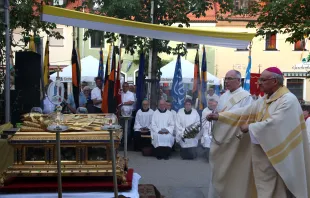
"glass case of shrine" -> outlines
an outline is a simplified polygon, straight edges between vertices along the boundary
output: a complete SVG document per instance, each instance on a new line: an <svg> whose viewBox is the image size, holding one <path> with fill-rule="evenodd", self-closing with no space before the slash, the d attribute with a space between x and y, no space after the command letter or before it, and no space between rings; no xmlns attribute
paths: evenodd
<svg viewBox="0 0 310 198"><path fill-rule="evenodd" d="M64 122L68 127L68 131L60 133L61 161L62 176L112 176L112 165L111 148L109 132L101 130L102 123L106 123L112 116L109 114L82 114L78 115L64 115ZM27 114L24 118L24 122L21 130L8 139L9 144L13 146L14 150L14 164L7 169L3 174L1 180L1 186L9 177L44 177L48 176L53 177L57 176L56 140L55 133L48 132L46 128L49 122L49 117L42 115L30 116L33 114ZM122 136L122 129L118 129L113 133L116 159L116 170L118 182L122 183L126 182L125 176L127 169L127 162L123 158L119 156L117 152Z"/></svg>

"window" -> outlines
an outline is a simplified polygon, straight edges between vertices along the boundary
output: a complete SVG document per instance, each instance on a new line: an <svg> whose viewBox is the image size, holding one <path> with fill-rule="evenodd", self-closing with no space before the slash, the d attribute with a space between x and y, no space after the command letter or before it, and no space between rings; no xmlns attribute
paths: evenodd
<svg viewBox="0 0 310 198"><path fill-rule="evenodd" d="M59 47L63 47L64 45L64 39L57 39L53 37L51 37L49 42L50 44L50 46ZM59 32L62 37L63 35L63 28L57 28L53 31L58 32Z"/></svg>
<svg viewBox="0 0 310 198"><path fill-rule="evenodd" d="M269 33L266 35L266 39L265 50L270 51L277 50L276 41L276 33Z"/></svg>
<svg viewBox="0 0 310 198"><path fill-rule="evenodd" d="M287 79L287 88L299 99L303 99L303 90L304 80L302 79Z"/></svg>
<svg viewBox="0 0 310 198"><path fill-rule="evenodd" d="M186 43L186 48L189 49L199 49L199 44Z"/></svg>
<svg viewBox="0 0 310 198"><path fill-rule="evenodd" d="M302 51L306 50L306 43L304 39L303 39L301 40L300 40L294 43L294 50L297 51Z"/></svg>
<svg viewBox="0 0 310 198"><path fill-rule="evenodd" d="M57 5L60 6L64 5L64 0L53 0L53 5Z"/></svg>
<svg viewBox="0 0 310 198"><path fill-rule="evenodd" d="M104 47L104 32L100 31L94 31L96 30L92 31L91 37L90 41L91 39L91 48L100 48L101 46Z"/></svg>
<svg viewBox="0 0 310 198"><path fill-rule="evenodd" d="M250 3L251 5L251 0L234 0L234 10L237 11L241 9L245 9L249 8Z"/></svg>

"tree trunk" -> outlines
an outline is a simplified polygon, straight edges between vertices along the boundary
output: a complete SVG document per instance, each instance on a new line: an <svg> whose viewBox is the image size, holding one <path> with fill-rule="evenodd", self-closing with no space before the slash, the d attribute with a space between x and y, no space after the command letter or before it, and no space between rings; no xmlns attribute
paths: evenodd
<svg viewBox="0 0 310 198"><path fill-rule="evenodd" d="M152 45L152 69L151 80L151 84L150 105L151 109L156 109L158 100L159 100L159 89L157 79L157 72L158 68L157 61L158 51L156 47L158 40L154 39L153 38ZM157 10L157 2L158 1L154 0L154 8L153 19L153 23L156 24L158 23Z"/></svg>
<svg viewBox="0 0 310 198"><path fill-rule="evenodd" d="M157 67L158 69L157 60L157 55L158 53L156 48L156 44L157 40L154 39L153 41L152 48L152 66L151 83L151 92L150 103L151 109L156 109L158 100L159 100L159 89L157 79Z"/></svg>

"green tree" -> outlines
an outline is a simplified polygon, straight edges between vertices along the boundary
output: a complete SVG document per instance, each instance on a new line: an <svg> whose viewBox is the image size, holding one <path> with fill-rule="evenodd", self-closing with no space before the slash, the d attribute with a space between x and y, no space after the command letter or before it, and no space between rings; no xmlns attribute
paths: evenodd
<svg viewBox="0 0 310 198"><path fill-rule="evenodd" d="M57 32L52 30L56 28L56 24L44 22L40 20L41 1L29 0L10 0L10 31L11 47L15 47L24 41L14 40L13 31L19 28L22 29L20 33L23 37L27 37L31 35L38 35L43 32L47 34L50 37L54 37L58 39L64 38ZM5 53L5 26L4 22L0 25L0 46L1 62L5 61L3 57ZM43 0L42 3L47 4L51 3L51 0ZM4 20L4 14L5 13L1 12L1 18L3 22Z"/></svg>
<svg viewBox="0 0 310 198"><path fill-rule="evenodd" d="M154 24L158 24L170 26L177 23L179 27L189 27L190 20L187 14L191 14L198 18L202 16L206 16L206 11L210 9L214 9L214 4L217 3L220 5L219 13L223 14L232 9L233 5L233 0L154 0L154 11L153 20ZM152 58L152 76L151 105L153 109L156 105L158 94L158 89L156 89L156 83L159 79L159 68L158 53L177 54L186 55L186 49L184 44L177 45L177 47L173 48L169 46L169 41L159 40L151 40L147 38L126 35L118 35L113 33L108 33L104 35L108 40L110 42L117 40L119 36L121 37L125 45L125 52L133 54L142 50L148 55L149 49L153 49ZM149 23L151 22L151 0L85 0L82 6L75 8L80 11L84 8L89 9L91 13L113 17L123 19ZM85 31L84 39L86 40L91 34L92 30ZM94 10L93 8L96 3L98 9Z"/></svg>
<svg viewBox="0 0 310 198"><path fill-rule="evenodd" d="M271 32L284 33L289 35L286 40L288 42L293 43L306 37L307 39L310 35L310 5L309 0L259 0L251 2L251 6L248 10L244 10L244 14L251 16L256 16L258 20L249 22L248 27L257 28L257 36L265 36L266 34Z"/></svg>
<svg viewBox="0 0 310 198"><path fill-rule="evenodd" d="M248 10L242 10L237 13L240 14L245 14L249 16L257 17L257 21L252 21L248 23L247 27L257 28L257 36L264 36L268 33L274 32L284 34L288 34L286 41L290 43L293 43L310 37L310 5L309 0L260 0L251 2L251 5ZM307 73L308 78L310 78L310 72ZM308 59L309 61L310 53Z"/></svg>

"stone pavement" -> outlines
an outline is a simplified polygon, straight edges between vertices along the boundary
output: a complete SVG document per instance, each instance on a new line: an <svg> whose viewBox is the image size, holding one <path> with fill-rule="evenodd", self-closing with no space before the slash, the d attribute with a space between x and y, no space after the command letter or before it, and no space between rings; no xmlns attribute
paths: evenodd
<svg viewBox="0 0 310 198"><path fill-rule="evenodd" d="M203 156L202 151L198 152L202 154L195 160L182 160L178 152L173 152L172 157L168 160L158 160L154 157L145 157L139 152L128 151L129 163L129 167L134 169L137 173L141 175L140 184L152 184L156 186L162 195L166 198L207 198L209 182L209 164Z"/></svg>

